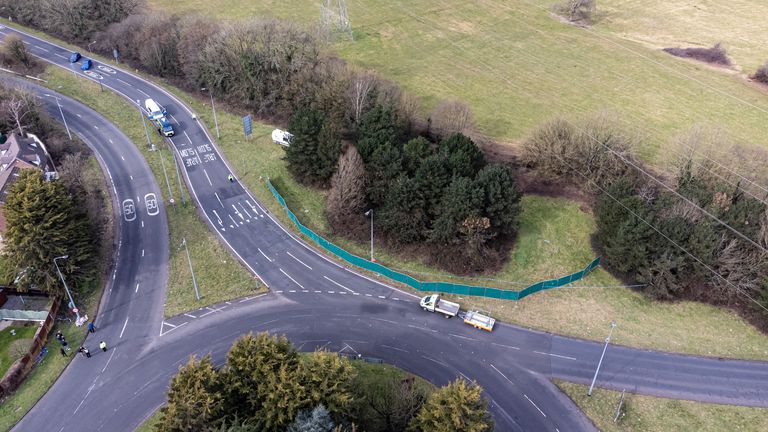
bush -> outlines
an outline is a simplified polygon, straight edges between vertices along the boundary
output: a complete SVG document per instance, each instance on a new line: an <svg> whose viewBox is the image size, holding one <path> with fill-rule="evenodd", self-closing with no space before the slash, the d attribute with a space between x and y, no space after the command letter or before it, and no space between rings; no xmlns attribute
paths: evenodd
<svg viewBox="0 0 768 432"><path fill-rule="evenodd" d="M573 22L582 21L587 22L591 20L596 8L595 1L593 0L566 0L563 2L555 5L553 9L557 14L562 16Z"/></svg>
<svg viewBox="0 0 768 432"><path fill-rule="evenodd" d="M764 65L760 66L751 78L755 80L764 84L768 84L768 63L767 61Z"/></svg>
<svg viewBox="0 0 768 432"><path fill-rule="evenodd" d="M672 48L665 48L662 50L674 56L694 59L708 63L724 66L730 66L731 62L727 55L726 51L722 46L720 42L709 48L682 48L678 47Z"/></svg>

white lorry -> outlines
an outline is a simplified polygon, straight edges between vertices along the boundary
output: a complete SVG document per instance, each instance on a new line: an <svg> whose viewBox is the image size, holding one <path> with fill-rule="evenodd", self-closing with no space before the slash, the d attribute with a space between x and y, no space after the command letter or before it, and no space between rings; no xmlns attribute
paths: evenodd
<svg viewBox="0 0 768 432"><path fill-rule="evenodd" d="M495 324L495 319L490 316L479 311L474 311L460 312L460 305L456 303L441 299L438 293L426 296L421 299L420 306L423 310L431 312L437 312L443 314L447 319L458 315L463 319L464 323L468 324L476 328L485 330L492 331Z"/></svg>
<svg viewBox="0 0 768 432"><path fill-rule="evenodd" d="M287 147L290 146L293 136L292 134L286 131L279 129L274 129L271 135L273 142Z"/></svg>
<svg viewBox="0 0 768 432"><path fill-rule="evenodd" d="M435 312L441 313L447 318L453 317L457 315L460 309L460 305L440 298L439 294L433 294L421 298L420 305L424 311Z"/></svg>
<svg viewBox="0 0 768 432"><path fill-rule="evenodd" d="M155 122L158 132L167 137L172 137L175 133L171 124L166 115L167 113L164 107L161 106L151 99L146 99L144 106L146 115L151 121Z"/></svg>

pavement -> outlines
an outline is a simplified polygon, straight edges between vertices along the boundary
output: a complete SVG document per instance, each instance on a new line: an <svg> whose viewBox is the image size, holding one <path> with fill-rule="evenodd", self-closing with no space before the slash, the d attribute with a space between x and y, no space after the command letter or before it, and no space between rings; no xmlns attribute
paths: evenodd
<svg viewBox="0 0 768 432"><path fill-rule="evenodd" d="M484 389L499 431L565 431L596 430L578 408L549 381L554 378L583 383L591 381L603 344L558 336L500 323L492 334L472 328L455 319L447 319L422 311L415 296L370 279L330 260L285 229L239 182L226 180L231 171L205 128L185 105L161 88L117 67L96 62L89 77L68 63L69 51L25 33L19 33L33 54L85 78L96 80L134 103L150 97L166 107L178 135L170 140L200 213L225 246L272 290L269 294L212 305L165 320L161 319L167 256L167 226L161 202L159 214L150 215L146 208L146 193L160 194L141 158L121 165L122 157L136 150L132 143L119 138L104 146L105 133L120 133L91 111L86 120L70 126L101 147L94 146L109 167L111 180L122 185L115 190L121 228L121 255L116 258L116 282L108 288L97 323L102 323L95 337L107 339L113 348L90 359L75 359L59 380L14 430L100 430L115 431L132 430L163 403L170 376L192 355L210 354L221 366L228 348L237 337L252 330L286 334L301 350L326 349L380 358L441 385L458 377L477 381ZM607 351L597 386L691 400L768 407L768 363L703 358L612 346ZM84 118L89 109L64 98L65 118ZM135 196L135 219L129 221L123 211L125 200ZM59 110L53 98L42 96L52 113ZM137 250L153 254L151 260L139 256ZM19 31L0 27L0 35ZM154 242L143 236L152 229Z"/></svg>

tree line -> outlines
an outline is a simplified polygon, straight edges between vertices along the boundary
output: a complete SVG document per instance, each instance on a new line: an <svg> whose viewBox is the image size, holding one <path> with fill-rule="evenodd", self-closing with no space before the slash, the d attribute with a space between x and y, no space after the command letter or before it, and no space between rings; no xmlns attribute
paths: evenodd
<svg viewBox="0 0 768 432"><path fill-rule="evenodd" d="M208 355L200 359L192 357L172 379L167 394L168 403L161 409L161 418L156 427L157 432L215 431L238 432L304 432L336 432L364 430L370 432L463 432L484 432L493 430L493 423L478 385L459 380L437 390L408 379L377 379L367 388L348 359L326 351L319 351L302 356L284 336L251 333L240 338L230 348L223 368L217 369Z"/></svg>
<svg viewBox="0 0 768 432"><path fill-rule="evenodd" d="M768 323L768 316L759 306L768 307L768 259L762 249L768 247L768 208L765 193L749 187L749 182L724 170L720 164L707 157L702 149L723 144L723 137L700 130L693 131L681 146L689 149L677 164L677 173L660 184L639 171L653 171L636 158L635 151L641 140L623 129L614 116L598 115L579 122L557 118L537 129L524 145L524 160L545 177L582 183L595 194L596 237L604 256L603 264L633 282L645 284L644 293L656 299L694 299L721 305L734 306L764 328ZM746 157L762 160L759 155L745 150Z"/></svg>
<svg viewBox="0 0 768 432"><path fill-rule="evenodd" d="M108 197L100 171L86 146L76 138L70 141L62 127L47 115L37 99L24 89L0 86L0 129L6 133L34 133L43 141L60 176L59 180L45 181L41 172L35 169L21 170L18 177L9 189L3 209L6 220L3 253L8 273L3 275L4 282L11 282L19 290L38 289L53 294L64 294L53 260L54 257L68 255L68 259L59 262L61 270L70 285L75 288L96 276L99 268L99 255L105 253L110 215L104 211Z"/></svg>

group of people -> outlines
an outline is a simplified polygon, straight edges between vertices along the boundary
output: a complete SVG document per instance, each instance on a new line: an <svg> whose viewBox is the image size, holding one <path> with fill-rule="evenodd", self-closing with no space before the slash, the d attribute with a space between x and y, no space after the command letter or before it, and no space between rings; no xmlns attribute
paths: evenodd
<svg viewBox="0 0 768 432"><path fill-rule="evenodd" d="M69 347L65 337L61 330L57 330L56 335L56 339L60 342L61 346L60 351L61 355L65 357L68 355L67 352L70 351L70 347ZM90 358L91 354L89 350L84 346L80 346L77 351L86 358ZM90 321L87 326L89 333L95 333L96 328L94 322ZM105 341L101 340L99 343L99 347L103 352L107 352L107 345Z"/></svg>

